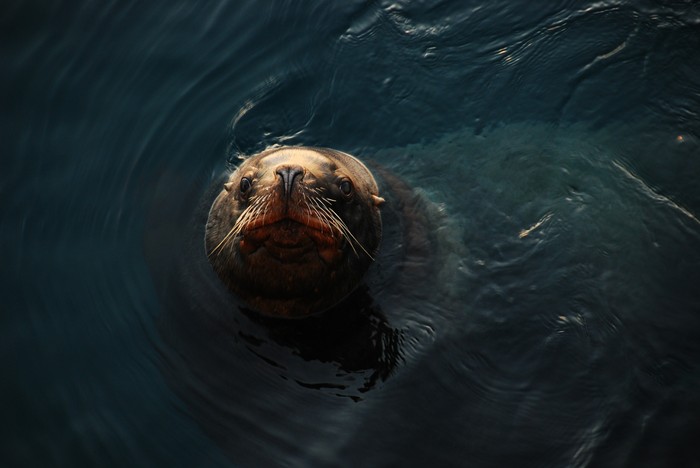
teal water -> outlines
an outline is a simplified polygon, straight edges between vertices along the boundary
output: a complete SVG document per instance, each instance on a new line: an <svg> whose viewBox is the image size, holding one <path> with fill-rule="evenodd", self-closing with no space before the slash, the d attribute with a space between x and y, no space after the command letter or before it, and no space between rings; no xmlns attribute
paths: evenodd
<svg viewBox="0 0 700 468"><path fill-rule="evenodd" d="M700 10L694 2L550 2L545 6L521 2L182 2L170 3L9 2L0 9L2 152L0 195L2 398L1 465L8 466L697 466L700 462L695 436L700 429L700 191L696 181L700 170ZM388 199L382 253L350 307L358 311L352 319L325 318L299 325L272 324L244 312L209 270L200 242L211 186L241 156L275 144L328 146L351 153L399 177L410 186L421 235L411 240L402 233L397 199Z"/></svg>

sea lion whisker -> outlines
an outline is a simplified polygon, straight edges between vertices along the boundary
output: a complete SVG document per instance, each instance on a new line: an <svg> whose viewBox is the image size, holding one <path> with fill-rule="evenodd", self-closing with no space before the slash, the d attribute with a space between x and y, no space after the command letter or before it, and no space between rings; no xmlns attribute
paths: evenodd
<svg viewBox="0 0 700 468"><path fill-rule="evenodd" d="M247 224L247 220L251 217L251 213L255 210L256 205L249 205L243 212L236 222L232 228L217 246L209 255L211 256L216 252L223 248L226 243L240 234L241 231L244 225Z"/></svg>
<svg viewBox="0 0 700 468"><path fill-rule="evenodd" d="M373 256L366 249L353 234L349 228L343 220L331 209L326 207L326 209L334 218L337 222L341 229L346 235L348 237L355 241L356 244L367 254L370 259L374 260Z"/></svg>
<svg viewBox="0 0 700 468"><path fill-rule="evenodd" d="M210 253L206 256L210 257L215 254L218 254L223 248L227 241L236 236L240 232L240 227L237 222L228 232L224 237Z"/></svg>
<svg viewBox="0 0 700 468"><path fill-rule="evenodd" d="M261 212L263 216L263 226L265 223L265 217L267 210L265 209L266 205L264 202L269 197L267 196L259 201L255 206L247 215L245 222L246 223L241 226L241 230L248 225L252 219L256 218Z"/></svg>
<svg viewBox="0 0 700 468"><path fill-rule="evenodd" d="M270 193L266 193L259 203L260 207L259 212L261 209L263 215L262 222L263 226L265 224L265 220L267 211L267 209L265 209L267 205L267 203L266 203L270 196Z"/></svg>
<svg viewBox="0 0 700 468"><path fill-rule="evenodd" d="M333 224L331 219L326 214L321 211L319 206L317 200L311 199L312 204L314 205L312 208L318 219L322 221L322 226L324 225L328 227L329 231L333 232ZM323 233L323 226L320 231Z"/></svg>
<svg viewBox="0 0 700 468"><path fill-rule="evenodd" d="M211 252L209 252L207 256L210 257L219 251L219 250L232 234L236 228L235 224L228 232L224 237L215 247Z"/></svg>
<svg viewBox="0 0 700 468"><path fill-rule="evenodd" d="M224 237L217 245L208 255L209 258L216 253L218 254L223 248L226 243L231 239L236 237L240 233L243 223L239 222L244 219L244 215L247 215L248 207L242 214L233 226Z"/></svg>
<svg viewBox="0 0 700 468"><path fill-rule="evenodd" d="M316 207L318 214L322 214L327 223L335 225L336 223L337 214L331 210L324 204L318 199L316 198L311 200Z"/></svg>
<svg viewBox="0 0 700 468"><path fill-rule="evenodd" d="M306 210L306 221L308 225L310 222L310 212L312 211L316 212L309 203L309 199L305 192L303 191L301 192L303 200L303 201L307 209Z"/></svg>
<svg viewBox="0 0 700 468"><path fill-rule="evenodd" d="M340 216L338 214L327 206L318 204L319 209L326 213L331 224L336 227L347 240L355 255L359 257L359 254L353 245L353 241L361 248L370 259L374 260L373 256L372 256L352 233Z"/></svg>
<svg viewBox="0 0 700 468"><path fill-rule="evenodd" d="M343 227L339 222L337 215L322 204L315 198L313 201L316 207L316 211L321 219L322 219L331 231L333 231L333 227L342 237L346 238L349 242L350 247L355 250L353 246L345 233Z"/></svg>
<svg viewBox="0 0 700 468"><path fill-rule="evenodd" d="M208 255L209 258L216 253L220 252L229 240L236 237L242 230L244 226L248 224L250 219L258 215L262 207L261 206L268 197L269 199L269 194L266 194L265 197L260 198L256 197L255 198L251 197L252 202L241 214L226 235Z"/></svg>
<svg viewBox="0 0 700 468"><path fill-rule="evenodd" d="M342 235L348 242L348 244L354 252L355 256L359 258L359 254L354 245L355 242L361 249L365 250L356 238L352 234L342 220L336 217L335 213L328 215L333 225L340 231ZM355 241L353 244L353 240Z"/></svg>

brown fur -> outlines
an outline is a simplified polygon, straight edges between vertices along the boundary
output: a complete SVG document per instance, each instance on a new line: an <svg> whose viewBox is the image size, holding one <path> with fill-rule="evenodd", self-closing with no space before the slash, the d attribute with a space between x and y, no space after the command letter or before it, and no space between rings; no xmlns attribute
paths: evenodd
<svg viewBox="0 0 700 468"><path fill-rule="evenodd" d="M379 197L376 181L365 165L351 155L330 149L298 147L284 147L268 150L248 158L231 174L211 208L206 228L205 243L210 263L223 282L255 310L265 315L289 318L305 317L322 311L337 303L357 287L372 261L380 242L382 229L379 206L383 200Z"/></svg>

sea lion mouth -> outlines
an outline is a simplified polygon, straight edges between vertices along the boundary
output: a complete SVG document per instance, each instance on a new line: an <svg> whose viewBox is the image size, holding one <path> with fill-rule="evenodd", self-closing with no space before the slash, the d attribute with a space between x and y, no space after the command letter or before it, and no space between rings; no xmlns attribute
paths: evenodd
<svg viewBox="0 0 700 468"><path fill-rule="evenodd" d="M290 218L287 217L269 222L247 229L242 238L240 244L241 251L248 254L254 253L262 248L271 256L279 261L286 262L298 261L307 255L316 253L325 263L330 263L336 260L341 253L342 239L333 229L319 221L312 218L307 222L300 222Z"/></svg>
<svg viewBox="0 0 700 468"><path fill-rule="evenodd" d="M337 231L328 222L321 219L313 212L294 209L289 209L282 212L281 210L276 213L262 215L255 219L248 222L245 227L245 231L250 232L261 229L273 229L287 231L294 231L300 227L309 230L314 230L331 235L337 235Z"/></svg>

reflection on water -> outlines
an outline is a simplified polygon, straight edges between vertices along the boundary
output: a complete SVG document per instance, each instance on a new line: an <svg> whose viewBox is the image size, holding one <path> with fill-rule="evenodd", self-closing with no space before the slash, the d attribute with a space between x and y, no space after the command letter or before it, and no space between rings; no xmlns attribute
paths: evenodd
<svg viewBox="0 0 700 468"><path fill-rule="evenodd" d="M278 345L290 349L305 361L315 361L337 365L341 378L354 373L368 373L357 392L364 393L373 388L378 381L387 379L396 365L399 357L399 337L397 331L392 329L380 312L372 308L371 299L364 288L342 303L340 310L330 311L320 317L302 321L282 322L262 319L252 314L253 320L264 322L269 334L269 338ZM340 391L348 390L348 384L303 382L298 379L297 383L308 388L334 388ZM253 347L260 347L262 343L255 337L239 331L239 335ZM359 396L350 397L359 401ZM271 365L278 364L270 360ZM263 360L265 357L257 353Z"/></svg>
<svg viewBox="0 0 700 468"><path fill-rule="evenodd" d="M323 466L426 465L457 466L695 466L700 458L693 436L700 431L700 193L698 189L700 126L700 11L694 2L492 2L479 4L456 2L222 2L213 6L187 1L176 4L93 5L82 2L10 2L0 17L4 70L0 78L3 154L0 181L1 314L3 430L0 463L4 466ZM203 226L218 178L238 157L275 144L329 146L355 154L372 166L381 183L385 232L380 255L361 289L332 314L301 322L276 322L245 311L214 275L203 251Z"/></svg>

